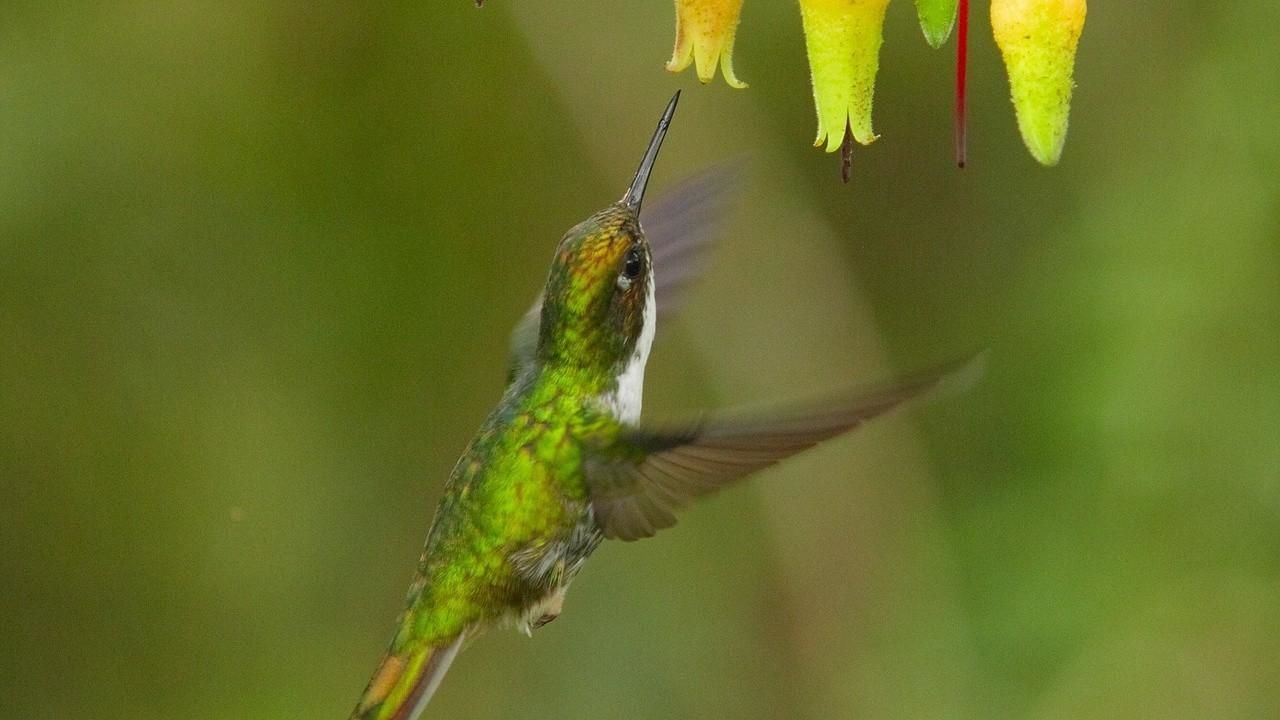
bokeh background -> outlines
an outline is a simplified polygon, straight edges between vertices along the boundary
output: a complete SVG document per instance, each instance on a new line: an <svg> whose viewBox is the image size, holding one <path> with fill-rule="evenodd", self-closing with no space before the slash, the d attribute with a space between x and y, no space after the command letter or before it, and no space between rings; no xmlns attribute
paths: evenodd
<svg viewBox="0 0 1280 720"><path fill-rule="evenodd" d="M736 55L746 92L664 73L674 16L667 2L408 2L381 4L282 1L54 3L10 0L0 14L0 717L344 718L390 633L445 474L501 390L507 331L538 290L562 230L620 195L669 93L687 90L655 179L656 191L714 162L746 155L746 181L712 265L679 320L661 329L648 381L647 415L796 396L899 374L989 346L990 372L972 393L870 426L690 510L678 527L646 543L605 545L574 586L564 616L529 640L510 632L486 635L456 662L428 718L1266 718L1280 716L1280 52L1277 6L1248 0L1094 3L1082 42L1070 139L1060 168L1038 168L1021 147L982 2L973 9L971 167L950 164L951 47L934 53L920 39L910 2L891 6L875 113L881 141L857 152L853 182L840 186L836 160L809 147L814 127L798 13L792 2L747 2Z"/></svg>

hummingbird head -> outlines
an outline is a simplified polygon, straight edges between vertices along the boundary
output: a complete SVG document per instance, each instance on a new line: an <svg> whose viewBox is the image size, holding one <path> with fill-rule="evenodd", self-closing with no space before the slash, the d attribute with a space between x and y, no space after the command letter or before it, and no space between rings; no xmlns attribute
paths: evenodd
<svg viewBox="0 0 1280 720"><path fill-rule="evenodd" d="M651 252L638 218L647 183L679 98L678 91L668 104L634 178L622 198L569 230L559 242L544 292L538 346L540 361L595 372L606 380L635 382L637 392L655 330L656 310Z"/></svg>

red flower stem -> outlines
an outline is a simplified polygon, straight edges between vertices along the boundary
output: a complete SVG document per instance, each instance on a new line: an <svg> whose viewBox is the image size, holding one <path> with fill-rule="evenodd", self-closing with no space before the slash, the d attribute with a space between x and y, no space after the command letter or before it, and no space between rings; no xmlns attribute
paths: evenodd
<svg viewBox="0 0 1280 720"><path fill-rule="evenodd" d="M969 15L968 0L958 0L957 56L956 67L954 132L955 154L957 166L963 170L967 160L967 130L966 107L967 64L968 16Z"/></svg>

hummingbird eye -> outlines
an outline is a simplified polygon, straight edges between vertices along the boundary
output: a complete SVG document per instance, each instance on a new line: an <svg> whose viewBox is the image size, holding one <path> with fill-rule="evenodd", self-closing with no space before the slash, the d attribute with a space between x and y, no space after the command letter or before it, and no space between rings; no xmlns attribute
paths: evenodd
<svg viewBox="0 0 1280 720"><path fill-rule="evenodd" d="M623 275L629 280L634 280L639 276L643 268L643 260L639 248L635 247L631 247L625 254L623 268Z"/></svg>

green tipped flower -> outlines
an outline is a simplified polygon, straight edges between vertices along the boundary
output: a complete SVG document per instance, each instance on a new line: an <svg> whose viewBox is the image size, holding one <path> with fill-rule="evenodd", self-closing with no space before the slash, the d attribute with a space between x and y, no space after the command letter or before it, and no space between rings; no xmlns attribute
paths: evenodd
<svg viewBox="0 0 1280 720"><path fill-rule="evenodd" d="M1067 132L1076 51L1085 20L1087 0L990 0L990 22L1008 73L1019 129L1026 146L1037 161L1049 167L1060 160ZM802 20L817 120L816 146L830 153L841 150L841 177L849 181L855 144L869 145L878 138L873 128L872 113L885 18L890 0L797 0ZM675 4L676 32L673 52L665 66L668 71L681 72L693 65L702 84L711 83L719 69L729 87L744 88L748 85L737 78L733 65L733 53L744 0L670 0ZM915 11L926 42L936 49L956 37L954 136L956 165L966 166L969 0L914 0Z"/></svg>
<svg viewBox="0 0 1280 720"><path fill-rule="evenodd" d="M1086 17L1086 0L992 0L990 13L994 37L1002 53L1009 77L1012 97L1022 138L1034 158L1045 166L1056 165L1061 156L1067 133L1069 111L1073 85L1073 69L1078 42Z"/></svg>
<svg viewBox="0 0 1280 720"><path fill-rule="evenodd" d="M700 81L705 84L713 79L718 62L727 84L735 88L744 88L748 86L735 76L732 64L732 53L743 0L675 0L676 18L676 38L672 56L665 68L672 72L680 72L693 63Z"/></svg>
<svg viewBox="0 0 1280 720"><path fill-rule="evenodd" d="M818 123L815 145L833 153L842 146L847 128L857 142L866 145L877 139L872 127L872 107L884 18L889 0L799 0L810 66Z"/></svg>
<svg viewBox="0 0 1280 720"><path fill-rule="evenodd" d="M918 17L923 34L929 45L934 48L939 48L947 42L955 23L957 15L957 0L915 0Z"/></svg>

